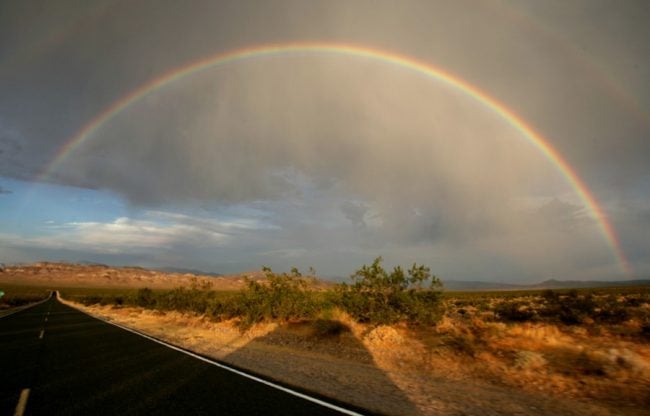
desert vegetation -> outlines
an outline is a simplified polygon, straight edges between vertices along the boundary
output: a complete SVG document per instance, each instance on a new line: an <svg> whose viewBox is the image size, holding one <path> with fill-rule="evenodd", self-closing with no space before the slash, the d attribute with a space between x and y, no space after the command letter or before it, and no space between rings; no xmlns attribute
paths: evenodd
<svg viewBox="0 0 650 416"><path fill-rule="evenodd" d="M235 319L244 330L257 322L270 321L293 322L308 320L318 320L321 325L336 311L343 311L360 322L375 324L389 324L401 322L412 325L433 325L442 317L443 309L441 283L436 277L432 276L428 267L415 264L405 272L399 265L389 272L382 267L382 260L380 256L370 266L364 265L351 276L352 284L343 283L330 290L317 289L314 276L303 276L296 267L288 273L276 273L267 267L263 267L264 280L247 279L244 289L239 291L213 291L209 282L194 280L189 288L181 287L169 290L154 290L146 288L120 293L104 293L100 291L84 294L72 293L72 298L86 305L99 304L129 305L152 309L191 312L208 317L216 321Z"/></svg>
<svg viewBox="0 0 650 416"><path fill-rule="evenodd" d="M486 379L532 391L541 391L570 397L595 399L618 407L621 412L625 408L648 407L650 400L650 287L636 287L569 290L550 290L507 292L446 293L446 313L435 329L435 334L418 333L417 337L429 340L430 351L451 351L465 364L466 368Z"/></svg>
<svg viewBox="0 0 650 416"><path fill-rule="evenodd" d="M34 303L44 299L51 293L45 289L36 287L15 285L10 285L2 284L0 287L0 291L4 293L0 298L0 312L6 310Z"/></svg>
<svg viewBox="0 0 650 416"><path fill-rule="evenodd" d="M428 267L415 264L405 273L401 267L397 266L389 274L381 265L382 260L380 256L369 266L365 265L351 276L354 284L348 285L344 283L337 288L336 304L359 321L382 324L392 324L400 322L415 324L431 325L436 323L442 315L443 309L441 292L442 284L438 278L432 275Z"/></svg>
<svg viewBox="0 0 650 416"><path fill-rule="evenodd" d="M267 279L248 281L244 290L224 292L197 283L190 287L171 290L142 289L104 296L81 291L68 296L92 305L88 310L136 327L189 348L229 360L229 356L218 355L236 340L246 347L245 360L233 362L257 370L268 364L272 376L282 375L290 384L303 377L310 388L318 385L318 374L327 374L333 363L344 363L348 375L362 385L372 385L376 375L365 380L363 375L369 364L377 366L401 387L424 413L436 414L440 409L434 380L443 380L447 383L468 382L489 384L488 390L470 387L484 407L489 401L494 387L564 400L579 399L584 412L574 414L642 414L650 403L650 337L648 331L650 312L650 287L638 287L545 291L443 292L425 267L415 266L405 272L398 268L387 272L378 261L359 269L347 284L315 290L310 276L302 276L297 270L280 274L265 268ZM354 394L347 398L365 406L376 404L377 400L371 393L366 399ZM326 394L342 395L325 378ZM369 352L371 361L358 355L360 343ZM301 370L284 361L294 361L301 356ZM260 333L267 334L251 345L250 340ZM538 413L551 412L550 408L538 408ZM225 334L230 334L228 340L219 340ZM431 309L426 312L418 312L418 308ZM445 391L450 398L455 391ZM596 408L605 413L593 413Z"/></svg>
<svg viewBox="0 0 650 416"><path fill-rule="evenodd" d="M288 273L277 273L266 267L262 269L263 279L244 278L244 287L240 290L216 290L210 280L192 278L189 285L170 289L132 288L62 289L67 297L84 304L131 306L167 311L191 312L216 321L235 320L245 329L253 324L266 321L293 322L314 320L330 316L336 311L345 313L357 322L375 325L403 324L411 326L434 327L443 317L464 323L476 321L507 324L543 324L576 329L581 328L591 334L609 333L641 339L650 338L650 287L513 291L460 292L443 292L440 280L425 266L416 264L406 270L398 266L390 271L383 268L381 256L370 265L365 265L351 275L349 283L343 283L329 287L317 286L313 273L304 277L296 267Z"/></svg>
<svg viewBox="0 0 650 416"><path fill-rule="evenodd" d="M448 293L446 303L449 315L466 320L478 319L489 322L500 322L508 324L521 323L557 325L569 328L582 328L592 334L597 334L605 330L619 334L642 338L650 337L650 287L641 287L551 290L506 292Z"/></svg>
<svg viewBox="0 0 650 416"><path fill-rule="evenodd" d="M216 279L186 277L186 285L176 287L148 286L146 281L121 287L60 287L63 298L85 305L86 310L137 328L191 349L219 357L233 345L246 346L247 360L233 363L256 369L264 367L263 361L273 360L271 376L281 375L290 384L303 377L311 388L317 384L317 374L326 374L334 363L339 363L359 378L360 385L373 385L361 376L369 365L377 366L391 377L420 409L438 409L435 389L427 390L431 380L462 382L470 380L543 397L586 400L599 408L614 409L611 414L642 414L650 403L650 286L616 288L463 292L443 291L440 281L423 265L385 270L379 257L372 264L361 266L346 283L326 285L316 279L312 270L305 276L295 268L287 273L278 273L268 268L242 279L240 289L224 289ZM302 357L304 366L314 366L307 376L284 362ZM322 390L327 394L338 395L336 387L324 379L331 390ZM377 400L371 396L359 405L369 406ZM253 344L249 342L259 333L267 334ZM371 358L359 356L361 344ZM47 289L35 288L45 297Z"/></svg>

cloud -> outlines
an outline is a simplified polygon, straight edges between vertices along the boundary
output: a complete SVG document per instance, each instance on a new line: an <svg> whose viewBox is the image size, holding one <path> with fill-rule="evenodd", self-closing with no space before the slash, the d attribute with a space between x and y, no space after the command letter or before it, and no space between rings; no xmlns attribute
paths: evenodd
<svg viewBox="0 0 650 416"><path fill-rule="evenodd" d="M252 263L273 253L294 259L297 248L305 259L334 246L349 251L347 269L371 256L424 245L433 253L442 246L475 253L480 249L479 260L488 254L522 266L527 262L540 272L553 261L540 255L540 246L563 259L558 269L566 273L573 261L562 251L577 252L567 244L554 244L560 238L580 246L580 242L549 229L580 227L581 210L557 198L572 191L554 167L514 129L488 109L449 88L389 66L347 58L295 57L234 66L175 84L133 105L97 132L57 171L57 181L116 192L136 207L147 209L147 220L120 219L110 223L69 223L54 240L48 237L30 244L77 244L78 249L119 253L129 249L149 252L196 248L201 243L214 248L226 240L246 253ZM218 211L259 208L265 219L214 222L199 216L172 213L171 206L213 205ZM522 211L516 201L527 198L542 201L527 211ZM597 246L591 254L595 257L603 254ZM455 256L453 262L468 261Z"/></svg>
<svg viewBox="0 0 650 416"><path fill-rule="evenodd" d="M567 181L534 145L492 110L447 85L400 67L351 56L295 54L257 57L199 72L170 84L134 103L96 130L47 180L65 185L95 189L120 196L134 212L146 211L143 219L125 218L106 223L90 222L69 223L46 235L21 239L25 245L123 253L130 249L154 254L157 249L181 259L192 252L194 261L212 261L211 250L218 246L221 265L247 267L273 254L328 267L338 258L336 274L380 254L424 262L435 261L450 275L478 278L477 272L514 279L522 275L616 273L610 249ZM527 2L507 6L492 2L348 3L282 1L274 4L229 6L208 2L200 9L159 6L154 12L145 5L111 6L108 14L89 6L57 5L50 20L9 7L0 19L0 32L13 54L27 57L33 45L49 45L0 76L0 176L23 179L35 178L82 127L118 99L156 76L205 56L257 44L312 39L358 44L394 51L437 66L480 88L517 114L548 139L592 189L620 233L624 246L642 264L638 230L647 228L648 219L639 210L623 207L638 194L647 195L650 147L646 110L649 102L646 9L633 2L612 9L614 16L578 3L568 8ZM87 17L94 23L78 30ZM41 42L57 32L56 41ZM148 31L140 30L146 15Z"/></svg>
<svg viewBox="0 0 650 416"><path fill-rule="evenodd" d="M107 223L95 222L75 222L58 225L48 225L49 235L43 235L32 237L24 237L9 235L3 235L0 239L14 246L25 246L49 249L63 249L112 254L125 254L134 251L146 252L172 249L179 244L201 244L218 245L223 243L228 237L224 234L214 230L219 225L215 223L212 229L193 225L179 223L165 224L149 220L139 220L121 217Z"/></svg>
<svg viewBox="0 0 650 416"><path fill-rule="evenodd" d="M2 187L0 187L0 195L5 195L10 194L13 192L10 190L6 189Z"/></svg>
<svg viewBox="0 0 650 416"><path fill-rule="evenodd" d="M364 227L366 224L365 219L364 219L368 211L368 209L364 204L360 203L356 203L352 201L347 201L340 205L341 211L345 216L353 225L358 226Z"/></svg>

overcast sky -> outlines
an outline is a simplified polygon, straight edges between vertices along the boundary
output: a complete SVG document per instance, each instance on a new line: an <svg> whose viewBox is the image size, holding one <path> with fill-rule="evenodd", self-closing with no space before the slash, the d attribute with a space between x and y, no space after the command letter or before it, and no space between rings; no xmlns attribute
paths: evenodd
<svg viewBox="0 0 650 416"><path fill-rule="evenodd" d="M266 264L276 269L314 266L320 275L344 277L381 254L389 265L423 263L444 280L496 280L506 282L535 282L547 279L621 279L650 276L650 24L650 4L646 1L313 1L60 1L8 1L0 3L0 261L10 263L43 260L90 261L120 265L191 268L223 273L249 271ZM310 41L354 45L399 54L446 71L498 101L544 136L587 184L616 232L631 270L626 273L594 218L557 167L493 110L456 88L394 64L356 56L321 53L278 54L237 61L181 78L136 101L99 128L46 178L40 175L70 138L115 101L152 79L206 57L256 45Z"/></svg>

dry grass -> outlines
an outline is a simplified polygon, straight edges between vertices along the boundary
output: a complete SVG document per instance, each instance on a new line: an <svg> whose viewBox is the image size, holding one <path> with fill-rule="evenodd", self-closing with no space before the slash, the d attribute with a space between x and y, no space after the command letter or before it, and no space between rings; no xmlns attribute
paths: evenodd
<svg viewBox="0 0 650 416"><path fill-rule="evenodd" d="M447 347L449 351L464 356L462 371L479 375L496 383L516 387L529 392L539 391L553 396L593 400L621 411L628 410L633 413L650 406L650 348L645 327L650 309L645 296L633 293L612 298L610 294L594 295L595 313L602 314L605 308L619 309L624 306L626 319L600 322L586 315L575 325L554 324L543 318L522 323L500 321L489 304L496 305L510 302L533 311L543 310L545 303L541 296L528 296L524 298L511 298L491 299L484 307L457 306L454 299L449 300L450 306L446 317L437 327L438 337L429 337L428 347L433 350ZM615 301L613 306L607 302Z"/></svg>

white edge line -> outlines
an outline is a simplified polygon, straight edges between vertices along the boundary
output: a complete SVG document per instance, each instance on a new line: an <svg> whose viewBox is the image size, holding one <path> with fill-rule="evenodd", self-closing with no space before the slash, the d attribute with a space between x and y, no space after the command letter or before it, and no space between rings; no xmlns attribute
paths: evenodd
<svg viewBox="0 0 650 416"><path fill-rule="evenodd" d="M14 416L23 416L24 413L26 408L27 402L29 396L30 390L31 389L27 388L21 391L17 405L14 414Z"/></svg>
<svg viewBox="0 0 650 416"><path fill-rule="evenodd" d="M52 295L52 291L49 297L43 300L38 302L22 308L11 312L5 315L0 316L0 319L2 319L20 312L30 309L47 301L51 299Z"/></svg>
<svg viewBox="0 0 650 416"><path fill-rule="evenodd" d="M72 307L75 309L91 317L135 334L177 351L236 374L266 385L287 393L337 411L350 416L363 416L362 414L346 409L288 388L228 366L175 346L166 342L132 329L90 314L82 310ZM57 290L57 298L59 297Z"/></svg>

